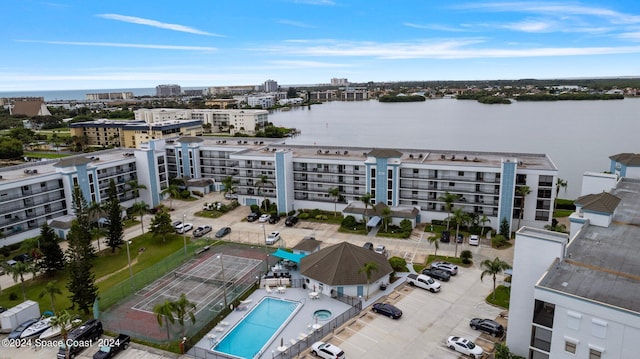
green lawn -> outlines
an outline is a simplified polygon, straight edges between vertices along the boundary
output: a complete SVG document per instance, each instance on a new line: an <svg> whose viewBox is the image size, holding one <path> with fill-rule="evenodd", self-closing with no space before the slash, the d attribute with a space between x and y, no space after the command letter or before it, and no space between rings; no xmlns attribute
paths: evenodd
<svg viewBox="0 0 640 359"><path fill-rule="evenodd" d="M510 288L501 285L496 287L495 295L495 301L493 298L493 292L486 297L486 301L491 304L507 309L509 308L510 292Z"/></svg>
<svg viewBox="0 0 640 359"><path fill-rule="evenodd" d="M136 273L162 260L169 255L177 251L183 247L183 237L175 234L169 235L165 244L158 238L154 238L147 233L133 239L130 248L133 272ZM111 249L101 244L101 251L99 256L95 259L93 268L96 280L110 276L96 284L101 292L129 277L126 245L112 253ZM68 297L69 293L66 287L68 276L67 271L62 271L51 277L42 275L33 279L31 274L25 275L25 290L27 299L38 302L42 311L51 309L50 296L38 297L45 285L52 280L56 280L63 294L55 296L55 310L70 309L71 303ZM19 279L17 284L9 288L3 288L0 298L0 306L10 308L22 302L22 293ZM16 301L8 298L14 292L17 296ZM146 249L142 252L138 252L141 247ZM70 310L74 313L78 310Z"/></svg>
<svg viewBox="0 0 640 359"><path fill-rule="evenodd" d="M23 155L32 158L38 158L53 159L66 157L71 155L69 154L61 154L53 152L41 152L25 151Z"/></svg>
<svg viewBox="0 0 640 359"><path fill-rule="evenodd" d="M553 216L557 218L566 217L570 216L574 211L575 210L560 209L558 209L554 211Z"/></svg>

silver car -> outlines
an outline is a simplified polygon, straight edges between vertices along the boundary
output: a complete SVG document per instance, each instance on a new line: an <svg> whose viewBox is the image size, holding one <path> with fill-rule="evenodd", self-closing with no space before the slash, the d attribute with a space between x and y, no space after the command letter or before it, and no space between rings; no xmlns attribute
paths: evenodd
<svg viewBox="0 0 640 359"><path fill-rule="evenodd" d="M458 271L458 266L455 265L451 263L442 261L437 261L439 262L433 262L430 267L433 268L443 270L447 272L452 276L453 276L457 275Z"/></svg>

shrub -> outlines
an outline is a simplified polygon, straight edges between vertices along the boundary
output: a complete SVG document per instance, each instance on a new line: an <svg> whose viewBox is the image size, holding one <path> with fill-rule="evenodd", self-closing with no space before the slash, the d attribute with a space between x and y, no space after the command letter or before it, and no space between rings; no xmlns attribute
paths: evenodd
<svg viewBox="0 0 640 359"><path fill-rule="evenodd" d="M9 295L9 299L12 301L14 301L18 299L18 295L14 292L11 292Z"/></svg>
<svg viewBox="0 0 640 359"><path fill-rule="evenodd" d="M500 234L499 234L492 238L492 247L496 248L500 248L506 245L506 240L504 236Z"/></svg>
<svg viewBox="0 0 640 359"><path fill-rule="evenodd" d="M254 204L250 205L251 212L260 214L260 207L258 205Z"/></svg>
<svg viewBox="0 0 640 359"><path fill-rule="evenodd" d="M296 211L294 210L292 210L287 213L288 216L292 216L295 215Z"/></svg>
<svg viewBox="0 0 640 359"><path fill-rule="evenodd" d="M405 259L403 258L394 256L389 259L389 263L394 271L395 272L406 272L407 270L407 263Z"/></svg>
<svg viewBox="0 0 640 359"><path fill-rule="evenodd" d="M406 233L406 232L411 233L411 232L413 228L412 223L411 221L407 219L403 219L400 223L400 227L402 231Z"/></svg>
<svg viewBox="0 0 640 359"><path fill-rule="evenodd" d="M320 214L319 214L314 217L317 220L327 220L328 218L328 216Z"/></svg>
<svg viewBox="0 0 640 359"><path fill-rule="evenodd" d="M470 264L473 257L472 252L469 250L463 250L460 255L460 257L463 263L466 264Z"/></svg>
<svg viewBox="0 0 640 359"><path fill-rule="evenodd" d="M349 215L345 217L344 217L341 224L342 227L352 229L350 228L354 228L357 224L357 222L354 216L350 215Z"/></svg>
<svg viewBox="0 0 640 359"><path fill-rule="evenodd" d="M446 221L442 220L439 220L435 219L431 221L431 224L434 225L446 225Z"/></svg>
<svg viewBox="0 0 640 359"><path fill-rule="evenodd" d="M304 212L302 213L298 216L300 220L301 219L308 219L310 217L309 213Z"/></svg>
<svg viewBox="0 0 640 359"><path fill-rule="evenodd" d="M184 190L180 192L180 194L181 198L186 199L191 197L191 192L188 190Z"/></svg>
<svg viewBox="0 0 640 359"><path fill-rule="evenodd" d="M203 197L205 195L202 192L198 191L192 191L192 194L199 197Z"/></svg>
<svg viewBox="0 0 640 359"><path fill-rule="evenodd" d="M11 252L8 246L3 246L0 250L2 254L4 257L8 257L10 256Z"/></svg>

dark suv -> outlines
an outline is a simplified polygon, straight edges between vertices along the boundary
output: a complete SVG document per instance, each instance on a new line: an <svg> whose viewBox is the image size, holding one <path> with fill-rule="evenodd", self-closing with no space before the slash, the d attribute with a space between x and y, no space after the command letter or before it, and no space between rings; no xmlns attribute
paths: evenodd
<svg viewBox="0 0 640 359"><path fill-rule="evenodd" d="M440 242L447 243L451 242L450 241L450 232L445 230L446 231L442 231L441 235Z"/></svg>
<svg viewBox="0 0 640 359"><path fill-rule="evenodd" d="M288 216L285 221L285 225L289 227L294 226L298 221L298 217L294 216Z"/></svg>
<svg viewBox="0 0 640 359"><path fill-rule="evenodd" d="M495 337L502 337L504 334L504 327L500 324L493 320L489 319L474 318L470 322L470 327L475 330L479 330L491 335Z"/></svg>
<svg viewBox="0 0 640 359"><path fill-rule="evenodd" d="M253 212L249 214L246 219L247 219L248 222L252 222L256 221L259 217L260 216L256 213Z"/></svg>
<svg viewBox="0 0 640 359"><path fill-rule="evenodd" d="M422 274L426 275L435 279L446 282L450 280L450 276L451 276L449 272L440 269L434 268L425 268L422 272Z"/></svg>

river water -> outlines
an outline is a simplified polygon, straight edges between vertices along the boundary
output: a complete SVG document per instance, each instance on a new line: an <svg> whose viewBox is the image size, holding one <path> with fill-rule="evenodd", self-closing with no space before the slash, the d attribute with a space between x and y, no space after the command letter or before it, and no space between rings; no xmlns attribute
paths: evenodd
<svg viewBox="0 0 640 359"><path fill-rule="evenodd" d="M640 152L638 139L640 134L640 99L627 98L623 100L595 101L518 102L507 105L486 105L468 100L443 99L409 103L380 103L376 100L360 102L333 102L307 107L293 108L289 111L273 111L268 119L278 126L293 127L302 131L300 135L286 141L291 144L340 145L439 150L461 150L542 153L547 153L559 169L559 176L568 181L567 192L561 191L558 197L574 199L580 195L583 172L601 172L609 169L609 156L623 152Z"/></svg>

